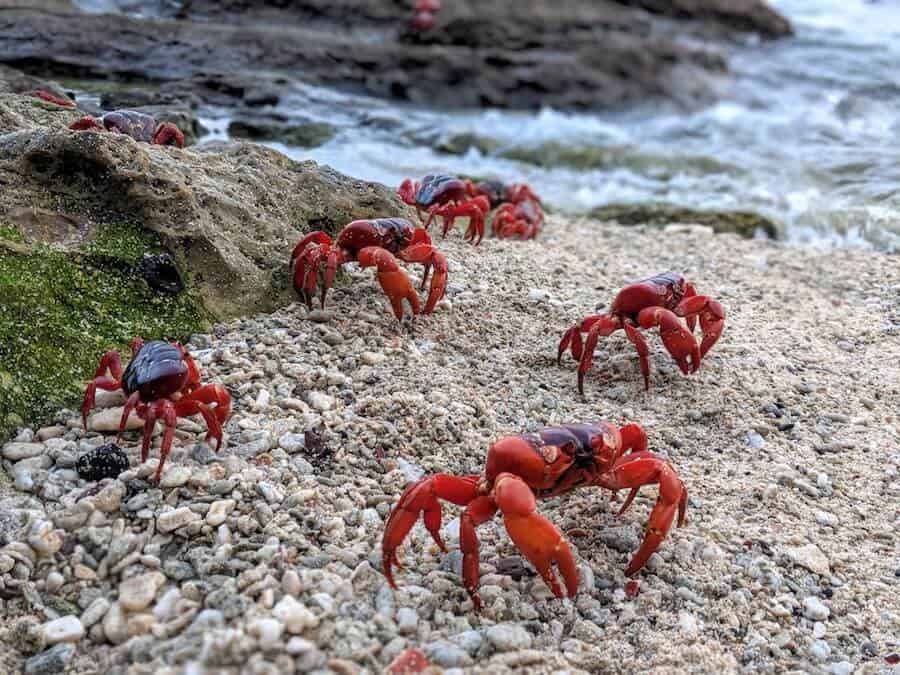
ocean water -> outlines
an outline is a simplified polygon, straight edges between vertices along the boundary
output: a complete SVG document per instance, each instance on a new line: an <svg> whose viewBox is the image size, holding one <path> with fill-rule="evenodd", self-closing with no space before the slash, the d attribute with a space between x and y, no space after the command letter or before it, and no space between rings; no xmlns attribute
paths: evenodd
<svg viewBox="0 0 900 675"><path fill-rule="evenodd" d="M608 203L662 201L695 208L754 210L775 220L784 238L823 247L862 246L898 253L900 247L900 0L777 0L771 3L791 19L797 35L774 43L750 39L731 53L731 75L716 84L722 95L718 103L692 113L659 103L616 113L568 113L549 108L529 113L490 110L449 112L410 107L332 92L296 83L273 112L290 117L328 121L340 129L334 139L315 150L272 144L296 159L314 159L356 177L397 185L405 178L441 171L529 182L552 208L575 215ZM229 110L203 111L212 138L227 137ZM99 10L126 3L149 10L166 0L81 0ZM478 139L476 146L455 155L445 150L466 135Z"/></svg>

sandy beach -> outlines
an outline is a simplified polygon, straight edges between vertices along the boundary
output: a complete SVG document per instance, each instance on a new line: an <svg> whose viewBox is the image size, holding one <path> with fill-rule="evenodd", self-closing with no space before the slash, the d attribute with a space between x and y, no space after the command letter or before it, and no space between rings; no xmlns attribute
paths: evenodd
<svg viewBox="0 0 900 675"><path fill-rule="evenodd" d="M25 431L3 449L4 465L16 483L3 484L0 560L5 672L38 672L53 652L78 673L232 673L378 673L407 647L420 648L437 672L729 672L893 673L887 657L900 650L898 529L900 506L900 260L855 248L825 253L771 241L745 240L696 227L631 228L553 217L534 242L485 240L477 249L463 242L461 229L437 244L450 260L450 287L436 314L417 318L413 332L399 329L370 271L351 267L322 314L296 304L280 311L223 324L189 343L208 381L225 383L235 400L224 449L216 456L203 442L204 427L183 419L160 488L146 484L158 457L138 467L138 431L125 435L132 470L92 488L72 470L77 454L113 439L109 432L85 432L73 411L61 411L55 426ZM589 488L541 503L540 510L568 533L581 569L582 585L576 599L554 600L538 576L507 574L517 553L498 518L480 528L483 613L476 614L461 584L457 507L444 507L444 534L452 552L443 556L418 524L403 549L398 592L391 592L380 570L380 539L388 512L409 481L430 472L477 473L493 440L551 424L599 420L643 424L653 451L668 458L690 491L687 524L673 532L641 573L637 597L626 597L624 569L640 540L657 488L647 487L619 520L609 492ZM635 353L621 332L602 342L580 398L572 358L556 364L556 345L567 326L609 304L621 285L668 269L681 273L727 309L725 333L695 376L683 377L650 330L652 375L645 393ZM70 612L85 637L31 657L49 643L42 623ZM117 413L100 409L88 426L101 426Z"/></svg>

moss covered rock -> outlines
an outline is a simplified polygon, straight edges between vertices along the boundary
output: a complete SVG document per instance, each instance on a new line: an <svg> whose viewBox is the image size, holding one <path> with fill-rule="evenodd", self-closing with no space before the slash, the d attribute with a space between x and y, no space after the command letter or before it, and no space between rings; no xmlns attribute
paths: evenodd
<svg viewBox="0 0 900 675"><path fill-rule="evenodd" d="M270 311L294 300L288 273L289 254L300 236L315 228L334 233L353 219L411 214L408 208L386 187L353 179L313 162L297 163L270 149L247 143L209 145L197 151L150 146L117 134L67 131L67 111L49 108L36 99L0 94L0 119L21 130L0 135L0 325L0 438L18 424L39 420L47 411L74 404L103 350L124 345L135 335L184 339L213 319ZM174 297L153 291L138 271L144 253L169 252L186 282L188 290Z"/></svg>
<svg viewBox="0 0 900 675"><path fill-rule="evenodd" d="M661 227L674 223L700 224L711 227L716 232L737 234L747 238L752 238L760 232L771 238L778 238L778 225L772 220L752 211L722 210L705 210L688 208L666 203L637 203L635 204L608 204L591 211L590 217L599 220L616 222L622 225L653 225Z"/></svg>

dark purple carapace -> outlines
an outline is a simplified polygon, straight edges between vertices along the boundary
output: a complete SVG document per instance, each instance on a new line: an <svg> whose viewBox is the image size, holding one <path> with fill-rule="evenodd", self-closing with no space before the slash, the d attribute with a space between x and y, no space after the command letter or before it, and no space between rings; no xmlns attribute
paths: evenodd
<svg viewBox="0 0 900 675"><path fill-rule="evenodd" d="M147 402L170 396L183 388L188 378L188 368L183 359L182 352L170 343L162 341L151 341L143 345L128 365L122 376L121 383L123 391L128 395L138 392L142 401Z"/></svg>
<svg viewBox="0 0 900 675"><path fill-rule="evenodd" d="M426 209L435 204L441 204L453 201L465 201L468 197L465 183L457 177L443 174L429 174L424 177L415 197L417 206L421 208Z"/></svg>
<svg viewBox="0 0 900 675"><path fill-rule="evenodd" d="M158 126L157 120L149 115L135 111L122 110L106 113L100 118L106 130L122 133L138 141L152 143Z"/></svg>
<svg viewBox="0 0 900 675"><path fill-rule="evenodd" d="M476 192L485 196L490 200L491 208L496 208L506 201L506 196L507 192L505 184L501 181L492 179L481 182L475 185Z"/></svg>
<svg viewBox="0 0 900 675"><path fill-rule="evenodd" d="M355 255L359 251L365 247L374 246L386 249L392 253L396 253L408 246L413 237L414 227L409 221L401 218L387 218L364 221L356 221L345 228L338 237L336 243L337 247Z"/></svg>

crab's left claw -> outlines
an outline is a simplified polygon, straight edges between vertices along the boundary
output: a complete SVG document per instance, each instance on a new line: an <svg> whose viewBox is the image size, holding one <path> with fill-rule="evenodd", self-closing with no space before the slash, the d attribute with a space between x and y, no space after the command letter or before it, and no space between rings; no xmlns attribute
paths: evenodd
<svg viewBox="0 0 900 675"><path fill-rule="evenodd" d="M659 326L660 336L667 350L685 375L698 370L701 359L701 353L694 337L680 322L677 315L670 310L658 307L652 307L641 310L638 316L638 323L645 329Z"/></svg>

